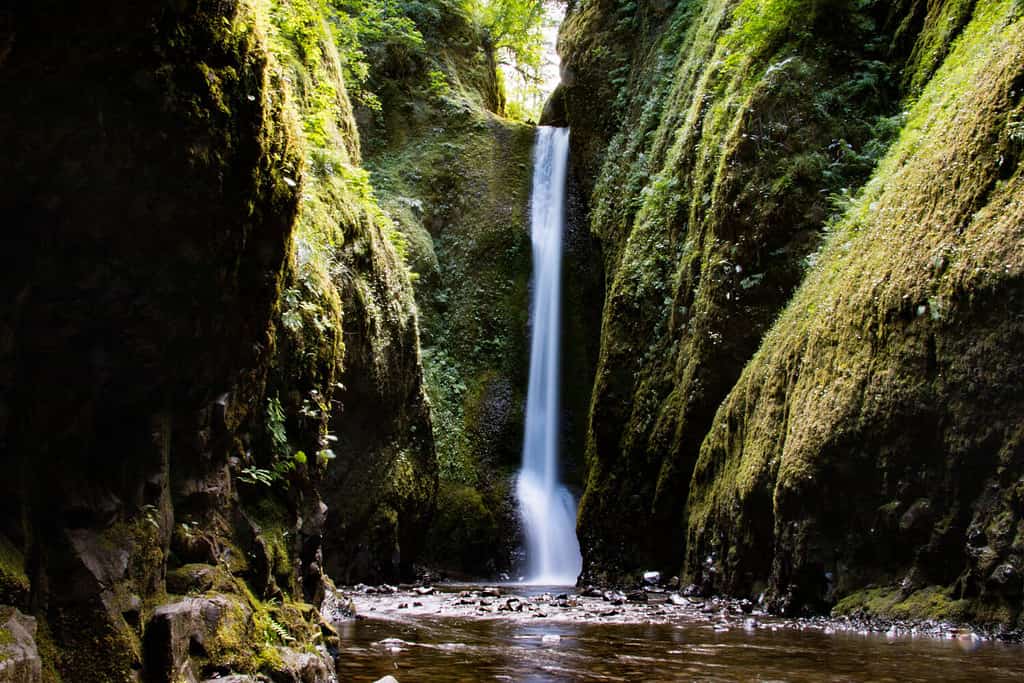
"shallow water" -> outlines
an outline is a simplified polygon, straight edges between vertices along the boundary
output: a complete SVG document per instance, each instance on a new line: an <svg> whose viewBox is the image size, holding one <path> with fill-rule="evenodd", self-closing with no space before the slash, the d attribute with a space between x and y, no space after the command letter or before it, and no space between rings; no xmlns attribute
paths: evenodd
<svg viewBox="0 0 1024 683"><path fill-rule="evenodd" d="M372 681L390 673L402 683L454 681L659 681L682 680L717 681L870 681L906 683L912 681L1024 681L1024 646L967 638L901 637L843 631L832 633L819 628L799 629L763 616L734 619L730 626L712 616L683 611L658 618L661 623L603 623L589 618L531 618L530 614L507 617L450 613L439 603L425 603L419 612L391 608L409 596L393 596L387 599L357 601L365 618L338 624L342 640L339 679L345 681Z"/></svg>

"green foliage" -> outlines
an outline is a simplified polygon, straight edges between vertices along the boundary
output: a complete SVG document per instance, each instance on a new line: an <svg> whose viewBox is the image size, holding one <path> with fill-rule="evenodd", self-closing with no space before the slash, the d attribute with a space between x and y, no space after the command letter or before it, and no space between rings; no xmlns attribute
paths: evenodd
<svg viewBox="0 0 1024 683"><path fill-rule="evenodd" d="M543 94L540 89L544 55L544 37L543 30L546 14L543 0L466 0L468 11L482 30L485 49L496 55L498 63L502 66L504 79L512 78L512 86L507 89L509 100L506 105L506 115L517 120L526 120L539 117Z"/></svg>
<svg viewBox="0 0 1024 683"><path fill-rule="evenodd" d="M466 0L466 7L482 29L485 47L498 52L505 51L517 68L537 70L540 66L542 41L541 28L544 16L544 6L542 0Z"/></svg>
<svg viewBox="0 0 1024 683"><path fill-rule="evenodd" d="M428 74L429 85L428 86L429 90L434 96L439 98L448 94L450 90L450 86L444 72L436 69L430 71Z"/></svg>
<svg viewBox="0 0 1024 683"><path fill-rule="evenodd" d="M451 96L471 102L476 99L473 88L491 89L497 80L497 92L485 94L487 107L500 113L504 98L509 95L511 107L505 111L505 115L537 116L542 102L540 88L544 55L544 28L547 15L543 0L457 0L424 2L408 0L400 4L401 10L419 33L430 40L430 49L426 50L424 44L407 45L400 49L394 43L371 37L363 45L364 49L372 45L375 53L389 54L387 69L402 71L423 74L423 83L427 93L436 98ZM506 86L509 78L512 82L511 91Z"/></svg>
<svg viewBox="0 0 1024 683"><path fill-rule="evenodd" d="M242 470L237 476L238 480L244 483L251 485L259 484L270 487L279 479L279 475L273 470L264 469L253 466L248 466Z"/></svg>
<svg viewBox="0 0 1024 683"><path fill-rule="evenodd" d="M317 452L317 465L322 470L326 468L330 462L336 458L336 455L332 449L328 448L324 448Z"/></svg>
<svg viewBox="0 0 1024 683"><path fill-rule="evenodd" d="M268 614L264 623L264 637L265 641L269 646L277 643L286 644L293 643L296 639L289 633L287 629Z"/></svg>
<svg viewBox="0 0 1024 683"><path fill-rule="evenodd" d="M275 458L287 457L288 445L288 440L285 427L285 416L279 399L275 396L268 398L265 416L265 426L271 443L272 453Z"/></svg>
<svg viewBox="0 0 1024 683"><path fill-rule="evenodd" d="M379 0L272 0L272 17L286 38L296 46L299 58L308 70L316 71L325 59L331 59L334 49L343 69L344 80L357 99L372 108L379 108L379 101L374 94L364 89L370 71L363 46L373 42L387 42L407 49L420 48L423 44L423 38L412 20L402 12L401 4ZM324 28L328 26L333 45L324 43ZM320 94L330 97L332 93L325 89Z"/></svg>
<svg viewBox="0 0 1024 683"><path fill-rule="evenodd" d="M261 485L269 487L282 481L288 487L288 476L299 467L307 464L307 456L301 449L292 454L286 429L286 415L277 396L268 398L265 414L265 428L270 447L270 467L266 468L250 465L242 469L236 476L240 482L250 485Z"/></svg>

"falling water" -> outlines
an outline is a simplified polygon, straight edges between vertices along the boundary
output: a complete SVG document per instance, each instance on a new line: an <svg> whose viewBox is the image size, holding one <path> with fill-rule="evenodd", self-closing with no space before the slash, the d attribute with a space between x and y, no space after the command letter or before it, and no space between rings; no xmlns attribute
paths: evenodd
<svg viewBox="0 0 1024 683"><path fill-rule="evenodd" d="M536 141L532 193L531 231L533 248L534 280L531 313L532 335L522 468L517 480L517 496L525 532L529 583L556 585L574 584L582 564L578 540L575 533L576 507L572 494L558 480L559 452L559 402L561 311L561 263L569 132L567 128L539 127Z"/></svg>

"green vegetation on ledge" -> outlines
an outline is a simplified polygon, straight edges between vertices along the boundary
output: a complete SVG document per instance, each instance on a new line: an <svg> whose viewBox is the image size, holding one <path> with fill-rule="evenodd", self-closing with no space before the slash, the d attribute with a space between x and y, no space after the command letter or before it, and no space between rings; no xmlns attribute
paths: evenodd
<svg viewBox="0 0 1024 683"><path fill-rule="evenodd" d="M430 399L441 481L436 517L427 542L427 564L461 575L484 576L508 569L516 537L515 511L510 500L510 477L519 460L527 362L528 286L531 266L527 208L532 167L533 128L495 115L495 64L479 57L487 53L485 34L462 9L441 3L434 8L437 16L417 16L417 27L436 51L420 70L443 75L443 85L422 85L416 72L397 71L388 58L372 65L369 80L380 94L383 108L379 115L369 111L359 114L367 162L382 204L400 232L399 245L415 275L414 286L421 320L425 385ZM382 54L383 50L370 46L369 54Z"/></svg>
<svg viewBox="0 0 1024 683"><path fill-rule="evenodd" d="M573 168L590 203L589 228L601 241L608 285L587 445L587 485L579 515L588 575L616 579L646 567L674 573L682 560L685 492L700 445L716 409L800 279L825 225L865 178L899 126L893 71L899 62L884 28L885 10L877 3L844 1L684 2L670 10L657 3L619 3L594 0L573 7L560 38L567 76L557 99L574 134ZM608 98L602 110L591 106L593 97Z"/></svg>
<svg viewBox="0 0 1024 683"><path fill-rule="evenodd" d="M1014 623L1019 617L1021 425L1013 418L1024 408L1019 357L1012 341L1020 336L1022 210L1020 173L1024 28L1019 2L979 1L967 26L909 111L898 140L861 193L834 225L808 276L723 405L702 449L689 499L688 575L730 592L748 593L763 581L780 610L815 608L881 579L899 583L901 595L890 604L864 599L866 608L897 615L907 598L938 585L962 614L977 621ZM941 616L948 611L945 601L918 602L913 616Z"/></svg>

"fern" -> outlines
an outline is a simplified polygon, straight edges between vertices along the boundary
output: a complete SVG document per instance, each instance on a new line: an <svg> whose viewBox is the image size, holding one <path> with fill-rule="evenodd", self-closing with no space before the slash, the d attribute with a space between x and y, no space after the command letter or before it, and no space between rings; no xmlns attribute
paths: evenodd
<svg viewBox="0 0 1024 683"><path fill-rule="evenodd" d="M279 641L283 643L288 643L295 642L295 638L289 633L287 629L271 617L268 614L268 627L267 638L268 644L275 635Z"/></svg>
<svg viewBox="0 0 1024 683"><path fill-rule="evenodd" d="M250 485L261 484L269 487L281 476L278 472L251 466L242 470L238 476L239 481Z"/></svg>

